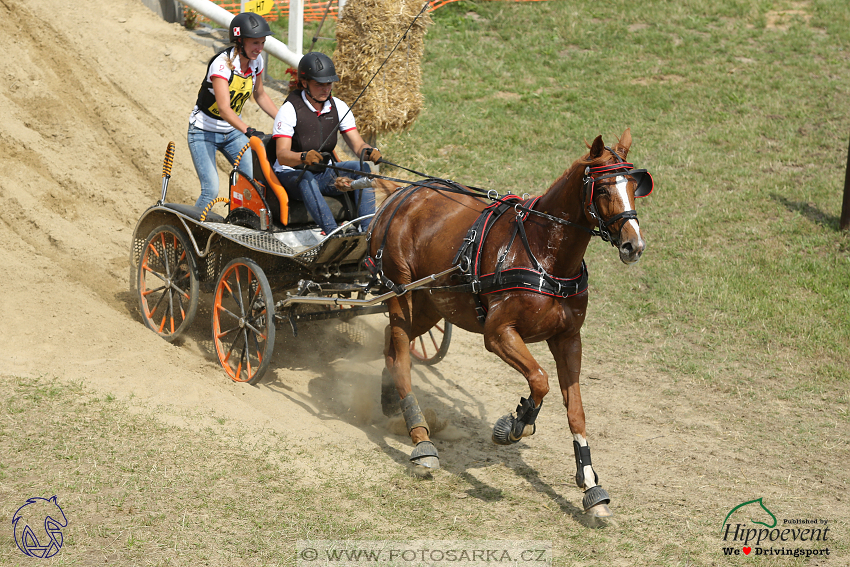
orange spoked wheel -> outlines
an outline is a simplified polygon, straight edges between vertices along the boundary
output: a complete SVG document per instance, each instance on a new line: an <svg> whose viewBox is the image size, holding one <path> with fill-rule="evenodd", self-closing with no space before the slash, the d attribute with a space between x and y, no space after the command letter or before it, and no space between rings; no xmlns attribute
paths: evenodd
<svg viewBox="0 0 850 567"><path fill-rule="evenodd" d="M451 339L452 329L452 324L446 320L441 320L427 332L411 341L410 348L412 360L416 363L427 365L433 365L443 360L447 353Z"/></svg>
<svg viewBox="0 0 850 567"><path fill-rule="evenodd" d="M274 346L275 336L274 306L271 289L267 278L260 267L252 259L238 258L228 263L222 272L216 284L212 316L213 338L218 359L225 371L234 381L255 384L261 379L269 365Z"/></svg>
<svg viewBox="0 0 850 567"><path fill-rule="evenodd" d="M179 228L169 225L164 225L152 230L145 243L138 267L137 279L141 313L145 325L169 342L173 341L190 326L197 312L199 297L199 279L196 259L185 232Z"/></svg>

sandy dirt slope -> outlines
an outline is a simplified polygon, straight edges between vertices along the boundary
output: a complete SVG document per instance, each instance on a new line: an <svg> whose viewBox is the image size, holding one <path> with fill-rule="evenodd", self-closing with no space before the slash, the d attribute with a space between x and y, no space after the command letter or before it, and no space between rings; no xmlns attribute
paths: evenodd
<svg viewBox="0 0 850 567"><path fill-rule="evenodd" d="M166 402L240 411L220 389L241 397L251 395L231 388L206 354L165 344L145 330L135 313L135 297L128 292L128 258L132 230L141 213L159 197L163 154L170 139L178 145L168 200L193 203L199 189L186 144L188 117L211 49L194 42L180 26L167 24L138 2L99 2L80 10L78 3L54 0L30 4L1 0L0 22L5 30L19 30L0 36L0 50L14 58L16 71L7 66L0 101L5 111L0 126L0 158L4 171L0 185L4 205L0 219L0 260L7 274L0 296L0 357L4 375L54 374L63 378L84 380L98 388L134 395L155 403ZM258 115L251 102L250 122L270 130L270 118ZM278 103L283 97L272 93Z"/></svg>

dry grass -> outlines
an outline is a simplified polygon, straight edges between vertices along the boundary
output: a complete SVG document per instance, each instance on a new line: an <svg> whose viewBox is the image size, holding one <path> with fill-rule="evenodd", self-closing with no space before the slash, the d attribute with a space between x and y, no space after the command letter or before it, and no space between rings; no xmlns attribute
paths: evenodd
<svg viewBox="0 0 850 567"><path fill-rule="evenodd" d="M422 111L424 99L421 90L422 81L420 63L423 55L425 31L431 20L427 12L420 15L423 5L417 0L355 0L348 3L336 27L337 47L333 57L340 79L334 94L352 105L365 87L369 86L355 107L359 130L367 136L377 133L398 132L408 128ZM391 49L398 44L396 51L390 56Z"/></svg>

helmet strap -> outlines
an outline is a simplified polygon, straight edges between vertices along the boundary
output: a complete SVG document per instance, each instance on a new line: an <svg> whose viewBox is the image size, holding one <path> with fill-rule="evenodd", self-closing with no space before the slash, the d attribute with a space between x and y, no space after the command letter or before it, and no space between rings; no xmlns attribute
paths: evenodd
<svg viewBox="0 0 850 567"><path fill-rule="evenodd" d="M332 95L332 91L328 96L328 98L323 101L318 100L312 93L309 88L307 81L301 81L302 87L307 96L310 100L314 102L322 105L329 100Z"/></svg>

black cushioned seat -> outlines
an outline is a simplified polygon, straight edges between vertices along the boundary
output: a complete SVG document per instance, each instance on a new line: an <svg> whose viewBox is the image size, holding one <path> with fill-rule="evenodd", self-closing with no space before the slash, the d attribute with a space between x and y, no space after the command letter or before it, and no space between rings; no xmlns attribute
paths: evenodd
<svg viewBox="0 0 850 567"><path fill-rule="evenodd" d="M306 224L316 224L309 214L303 201L289 198L289 227ZM340 221L350 220L354 218L354 211L349 210L344 196L323 196L333 215L335 220ZM276 159L276 140L270 135L266 135L267 139L263 140L270 169ZM269 187L260 164L257 152L252 152L253 168L254 179ZM273 191L269 190L265 196L272 212L280 210L279 200ZM273 219L279 223L280 219Z"/></svg>

